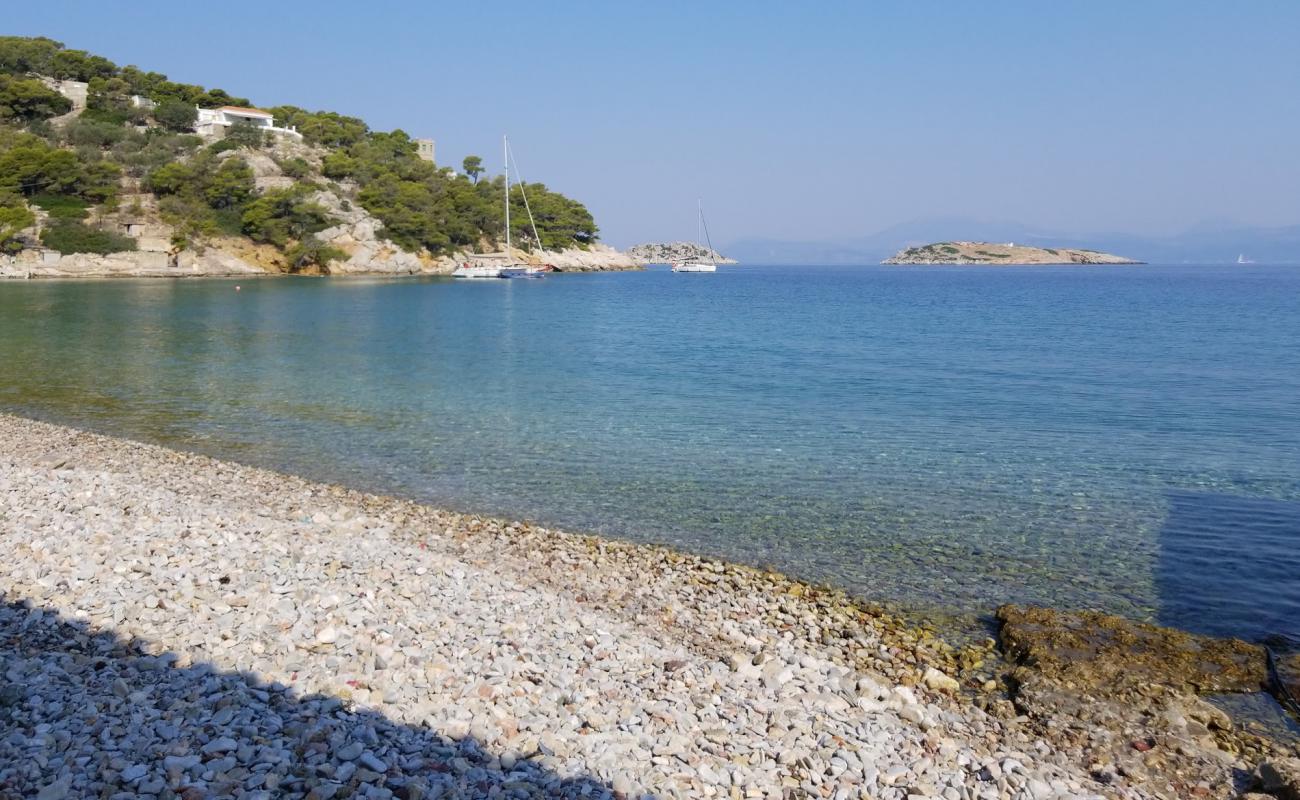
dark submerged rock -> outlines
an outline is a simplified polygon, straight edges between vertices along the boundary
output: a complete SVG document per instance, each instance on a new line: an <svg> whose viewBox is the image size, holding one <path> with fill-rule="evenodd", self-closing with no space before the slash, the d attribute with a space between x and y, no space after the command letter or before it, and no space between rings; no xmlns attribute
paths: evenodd
<svg viewBox="0 0 1300 800"><path fill-rule="evenodd" d="M1268 686L1267 655L1262 647L1233 639L1221 639L1135 622L1102 613L1006 605L998 609L997 617L1001 625L1001 644L1005 654L1015 663L1056 682L1068 683L1082 690L1115 697L1130 693L1148 694L1157 686L1184 693L1245 692L1261 691Z"/></svg>
<svg viewBox="0 0 1300 800"><path fill-rule="evenodd" d="M1147 783L1167 780L1172 797L1202 796L1206 785L1240 792L1247 786L1225 787L1221 770L1229 762L1242 766L1289 755L1289 748L1242 730L1223 712L1197 695L1260 692L1268 687L1268 660L1264 648L1237 640L1213 638L1136 622L1105 614L1008 605L998 609L999 645L1007 661L1004 676L1015 709L1043 734L1074 739L1091 760L1109 768L1125 782Z"/></svg>

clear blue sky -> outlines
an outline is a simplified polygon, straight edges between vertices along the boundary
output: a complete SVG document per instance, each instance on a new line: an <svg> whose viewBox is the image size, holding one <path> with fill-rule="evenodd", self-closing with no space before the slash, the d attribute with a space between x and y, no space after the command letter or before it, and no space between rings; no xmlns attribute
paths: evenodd
<svg viewBox="0 0 1300 800"><path fill-rule="evenodd" d="M181 81L220 87L262 105L288 103L360 116L376 127L436 138L440 163L457 165L467 153L481 154L498 169L500 134L508 131L525 178L546 183L587 203L612 244L694 237L694 199L703 197L717 242L750 237L817 239L852 237L911 219L954 215L1078 230L1169 232L1209 219L1268 225L1300 223L1300 2L1093 1L1063 2L642 2L243 2L38 2L7 3L3 33L47 36Z"/></svg>

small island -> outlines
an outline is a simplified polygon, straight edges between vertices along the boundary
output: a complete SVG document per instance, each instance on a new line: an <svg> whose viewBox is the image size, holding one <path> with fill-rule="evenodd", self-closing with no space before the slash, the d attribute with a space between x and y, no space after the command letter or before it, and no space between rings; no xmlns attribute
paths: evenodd
<svg viewBox="0 0 1300 800"><path fill-rule="evenodd" d="M1088 249L1044 248L1004 243L956 241L936 243L907 248L880 263L888 265L1081 265L1091 264L1132 265L1145 263L1136 260Z"/></svg>
<svg viewBox="0 0 1300 800"><path fill-rule="evenodd" d="M719 264L737 264L735 260L724 257L715 250L693 242L674 242L670 243L650 243L633 246L626 251L626 255L630 257L638 264L666 264L685 261L706 261Z"/></svg>

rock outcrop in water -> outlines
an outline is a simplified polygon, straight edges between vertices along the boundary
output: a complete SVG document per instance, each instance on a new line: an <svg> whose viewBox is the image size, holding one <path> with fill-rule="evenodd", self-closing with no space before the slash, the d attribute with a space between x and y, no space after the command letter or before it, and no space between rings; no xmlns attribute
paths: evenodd
<svg viewBox="0 0 1300 800"><path fill-rule="evenodd" d="M1008 605L997 610L1003 649L1011 660L1030 667L1034 676L1116 696L1160 686L1188 693L1253 692L1265 690L1269 684L1267 660L1264 648L1233 639L1219 639L1136 622L1096 612L1059 610Z"/></svg>
<svg viewBox="0 0 1300 800"><path fill-rule="evenodd" d="M1142 264L1139 261L1091 250L1061 248L1057 249L998 243L955 241L909 247L881 263L888 265L1030 265L1097 264Z"/></svg>
<svg viewBox="0 0 1300 800"><path fill-rule="evenodd" d="M1007 605L998 609L1000 644L1010 666L1004 677L1017 713L1024 714L1044 731L1057 731L1080 742L1101 767L1093 774L1139 776L1154 780L1174 762L1175 751L1193 742L1207 752L1220 751L1251 762L1295 754L1295 744L1280 744L1234 724L1228 714L1201 696L1261 693L1271 688L1265 649L1238 640L1213 638L1136 622L1100 613ZM1193 780L1171 795L1179 797L1202 795ZM1089 733L1071 732L1072 727L1082 724Z"/></svg>

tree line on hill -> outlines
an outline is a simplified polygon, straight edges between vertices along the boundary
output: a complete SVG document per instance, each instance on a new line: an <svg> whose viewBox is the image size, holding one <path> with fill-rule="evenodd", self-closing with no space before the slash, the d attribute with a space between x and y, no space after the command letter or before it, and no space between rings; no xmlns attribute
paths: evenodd
<svg viewBox="0 0 1300 800"><path fill-rule="evenodd" d="M170 81L164 74L116 65L104 57L66 48L50 38L0 37L0 252L22 248L17 234L34 223L33 205L48 213L41 243L64 252L109 252L134 248L135 240L93 228L84 222L91 209L118 211L123 178L133 179L157 197L161 218L175 227L174 247L202 247L204 241L219 235L240 235L281 249L292 269L321 266L343 255L315 240L314 234L335 223L328 210L310 198L324 187L351 198L383 224L380 234L405 249L439 254L461 249L485 249L504 236L502 203L503 178L480 180L481 158L465 159L466 178L417 157L415 142L403 131L377 132L357 117L284 105L267 108L281 126L295 126L306 144L324 149L319 169L302 156L286 155L253 126L234 125L223 139L208 145L192 133L197 107L250 106L252 102L224 91ZM585 206L538 183L511 187L512 238L526 246L554 249L588 246L597 240L599 230ZM258 192L252 170L239 153L246 148L266 149L295 185ZM86 108L78 117L53 125L50 120L72 111L72 103L40 77L87 82ZM525 214L524 192L537 225L538 242ZM135 104L133 96L145 97L150 103Z"/></svg>

